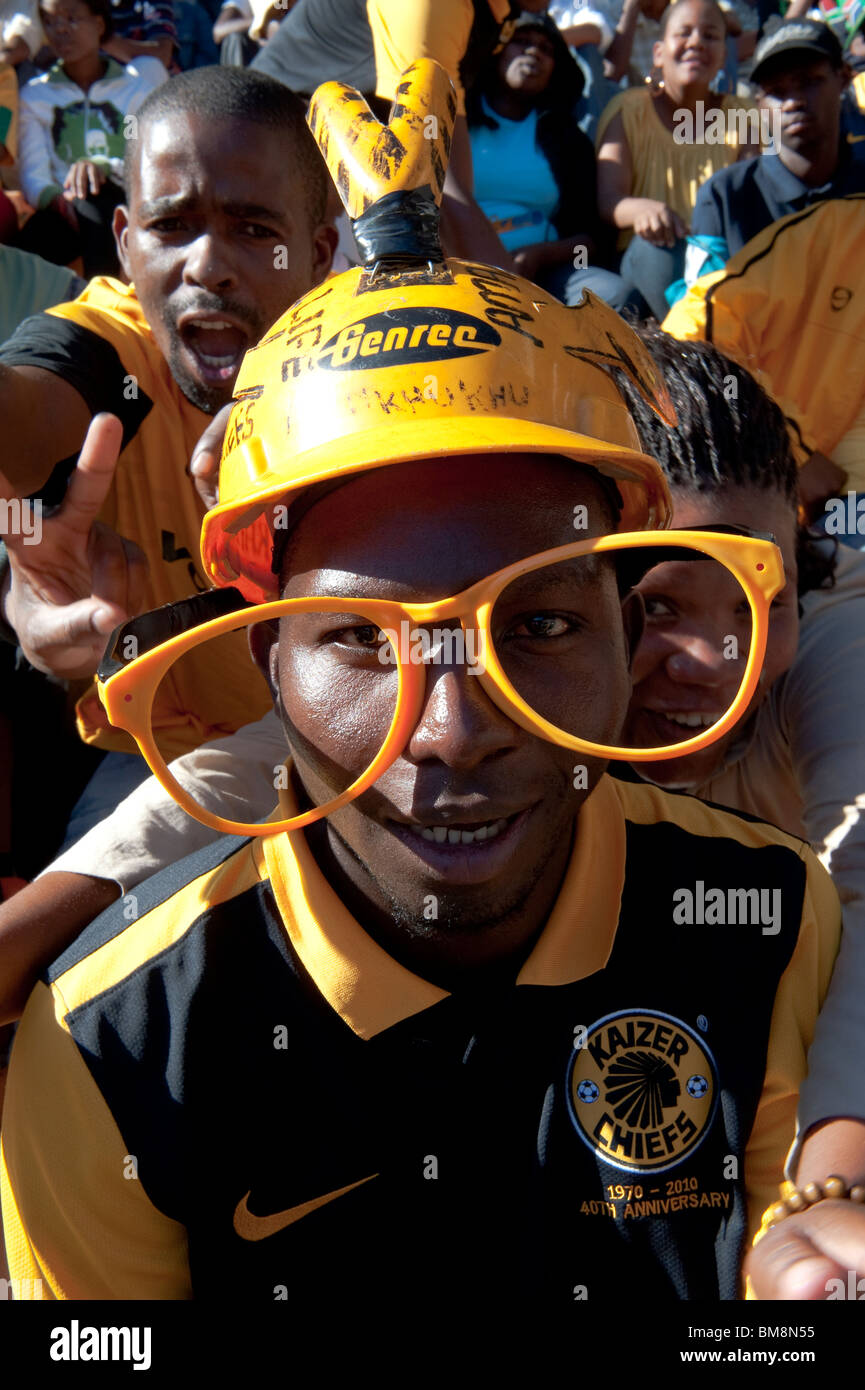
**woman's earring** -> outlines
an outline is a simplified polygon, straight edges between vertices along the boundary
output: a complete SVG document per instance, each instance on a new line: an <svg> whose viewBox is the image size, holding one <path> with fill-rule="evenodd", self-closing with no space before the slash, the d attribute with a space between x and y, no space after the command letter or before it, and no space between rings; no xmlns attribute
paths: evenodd
<svg viewBox="0 0 865 1390"><path fill-rule="evenodd" d="M664 84L661 67L655 64L650 73L645 79L646 84L650 86L651 90L659 92L664 90Z"/></svg>

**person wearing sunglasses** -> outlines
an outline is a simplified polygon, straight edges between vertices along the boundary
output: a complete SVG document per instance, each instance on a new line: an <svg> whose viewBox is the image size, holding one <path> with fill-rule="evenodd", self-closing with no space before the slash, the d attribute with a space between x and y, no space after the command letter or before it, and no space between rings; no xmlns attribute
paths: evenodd
<svg viewBox="0 0 865 1390"><path fill-rule="evenodd" d="M220 470L220 502L204 519L201 556L216 593L138 619L115 632L98 677L106 707L170 784L151 712L156 688L196 647L244 630L284 730L287 757L273 771L278 806L268 823L235 822L183 799L212 825L240 831L138 888L133 925L119 905L87 930L36 985L16 1036L3 1123L3 1208L11 1276L42 1282L35 1296L221 1299L227 1268L240 1301L287 1297L294 1318L333 1299L348 1250L360 1253L352 1310L400 1312L424 1288L424 1313L539 1311L564 1326L582 1299L618 1302L632 1288L662 1300L738 1297L742 1254L782 1174L805 1056L837 948L840 910L829 877L800 840L697 801L609 778L606 764L696 752L733 725L757 689L773 597L784 584L780 553L768 538L669 529L667 489L658 465L643 452L607 366L618 364L668 419L667 395L648 353L616 315L593 297L571 312L509 273L441 258L434 232L442 152L410 137L413 112L446 108L436 64L410 69L391 132L373 131L360 97L335 84L309 117L342 183L367 262L302 299L244 361ZM626 741L630 656L642 628L641 577L670 562L740 585L741 682L715 725L646 749ZM406 141L382 205L348 171L359 127L379 151ZM738 912L754 893L760 912L737 923L734 946L705 914L706 890ZM123 1180L123 1156L135 1155L135 1189ZM48 1157L63 1135L64 1163Z"/></svg>

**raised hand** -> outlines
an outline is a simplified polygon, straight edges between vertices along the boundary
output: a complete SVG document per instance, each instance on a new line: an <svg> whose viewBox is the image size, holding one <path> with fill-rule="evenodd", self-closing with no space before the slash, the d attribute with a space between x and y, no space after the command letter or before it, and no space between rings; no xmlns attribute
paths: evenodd
<svg viewBox="0 0 865 1390"><path fill-rule="evenodd" d="M15 630L27 660L37 669L64 679L90 677L95 671L112 628L144 609L148 562L139 547L96 519L111 487L122 443L122 426L115 416L100 414L92 420L61 506L52 516L43 519L39 544L23 533L4 536L10 562L10 574L3 602L5 617Z"/></svg>

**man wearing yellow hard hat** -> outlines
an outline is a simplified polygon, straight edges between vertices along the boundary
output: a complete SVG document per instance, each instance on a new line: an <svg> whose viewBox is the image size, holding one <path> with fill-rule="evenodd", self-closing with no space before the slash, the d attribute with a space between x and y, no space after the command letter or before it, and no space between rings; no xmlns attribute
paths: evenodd
<svg viewBox="0 0 865 1390"><path fill-rule="evenodd" d="M779 553L769 540L722 531L671 532L664 477L645 454L607 367L620 367L662 414L669 403L648 353L611 310L591 299L570 312L524 280L480 265L442 260L434 231L454 102L436 65L420 63L405 76L387 129L345 88L323 88L309 118L351 214L366 263L305 296L245 359L224 446L219 503L204 520L201 556L214 593L138 618L115 633L99 675L109 717L134 735L154 771L192 815L244 839L222 839L140 887L132 926L120 905L95 922L43 976L23 1014L9 1075L0 1174L10 1272L42 1298L222 1299L229 1274L235 1301L288 1300L294 1320L332 1305L351 1267L353 1312L397 1314L423 1296L424 1314L540 1312L564 1326L583 1302L738 1298L743 1254L782 1175L808 1043L838 947L839 906L829 878L808 849L788 835L688 798L610 779L606 763L694 752L728 730L750 704L765 646L770 601L784 582ZM278 807L265 825L198 806L169 770L151 714L160 683L204 641L218 646L243 629L285 731L287 760L273 771ZM741 594L730 656L742 669L737 696L712 727L671 730L659 747L624 746L630 659L644 616L635 578L698 565Z"/></svg>

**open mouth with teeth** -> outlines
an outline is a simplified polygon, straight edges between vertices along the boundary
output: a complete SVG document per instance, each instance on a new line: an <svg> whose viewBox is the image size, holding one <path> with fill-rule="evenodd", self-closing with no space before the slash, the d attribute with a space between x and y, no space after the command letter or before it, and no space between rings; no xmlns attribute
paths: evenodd
<svg viewBox="0 0 865 1390"><path fill-rule="evenodd" d="M657 747L681 743L696 736L715 725L722 717L723 711L702 712L667 710L658 710L645 707L641 710L636 726L632 726L632 735L640 746Z"/></svg>
<svg viewBox="0 0 865 1390"><path fill-rule="evenodd" d="M705 714L689 712L674 712L664 711L662 717L678 726L690 729L708 728L715 724L722 717L721 713L714 713Z"/></svg>
<svg viewBox="0 0 865 1390"><path fill-rule="evenodd" d="M502 818L473 828L440 826L426 827L410 827L410 829L418 831L423 839L439 844L467 845L495 838L508 826L508 819Z"/></svg>
<svg viewBox="0 0 865 1390"><path fill-rule="evenodd" d="M503 870L527 833L535 807L530 807L505 817L457 824L425 824L387 820L388 829L441 881L465 885L487 881Z"/></svg>
<svg viewBox="0 0 865 1390"><path fill-rule="evenodd" d="M190 319L179 332L185 347L195 360L200 376L210 382L223 384L235 376L249 344L249 337L241 328L227 320L215 319Z"/></svg>

